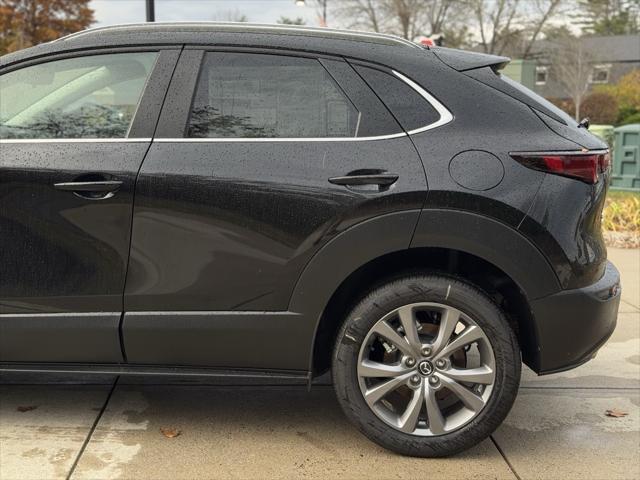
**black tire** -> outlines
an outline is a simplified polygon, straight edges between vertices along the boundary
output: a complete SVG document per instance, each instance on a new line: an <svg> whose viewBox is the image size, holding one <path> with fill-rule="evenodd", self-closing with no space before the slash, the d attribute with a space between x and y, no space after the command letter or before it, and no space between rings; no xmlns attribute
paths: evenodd
<svg viewBox="0 0 640 480"><path fill-rule="evenodd" d="M440 457L455 454L472 447L488 437L504 420L512 406L518 391L521 369L520 351L517 339L503 312L484 292L472 285L460 280L437 275L410 275L390 281L376 288L358 302L346 318L337 336L332 361L333 383L338 400L347 417L370 440L390 450L405 455L423 457ZM361 346L371 328L385 315L402 306L420 302L432 302L450 306L465 313L481 328L491 344L495 360L495 378L492 391L485 405L473 419L455 431L433 436L421 436L402 432L385 423L374 413L365 400L360 388L357 370Z"/></svg>

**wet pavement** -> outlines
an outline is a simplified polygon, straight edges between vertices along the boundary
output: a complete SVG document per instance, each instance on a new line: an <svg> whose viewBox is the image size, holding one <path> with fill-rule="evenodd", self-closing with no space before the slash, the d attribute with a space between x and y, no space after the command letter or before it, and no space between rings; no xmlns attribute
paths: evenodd
<svg viewBox="0 0 640 480"><path fill-rule="evenodd" d="M0 479L46 479L53 478L98 479L290 478L397 478L640 479L640 250L609 250L609 256L622 272L623 296L616 332L594 360L574 370L540 378L525 368L519 396L510 415L492 437L465 453L449 459L414 459L392 454L371 443L350 426L342 414L329 385L318 385L309 394L305 388L289 386L224 386L139 383L106 377L80 379L83 384L69 385L33 376L3 376L0 388ZM604 413L612 408L629 414L621 418L610 418ZM181 432L169 439L160 430Z"/></svg>

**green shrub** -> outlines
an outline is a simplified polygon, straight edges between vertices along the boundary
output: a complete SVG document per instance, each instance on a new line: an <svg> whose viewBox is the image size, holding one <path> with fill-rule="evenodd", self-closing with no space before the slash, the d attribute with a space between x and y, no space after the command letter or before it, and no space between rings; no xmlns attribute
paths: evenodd
<svg viewBox="0 0 640 480"><path fill-rule="evenodd" d="M618 116L618 104L616 100L611 94L604 92L592 92L584 100L581 106L581 117L587 117L592 124L611 124L615 123Z"/></svg>
<svg viewBox="0 0 640 480"><path fill-rule="evenodd" d="M619 121L619 125L625 125L629 124L640 123L640 112L630 113L629 115L624 117Z"/></svg>

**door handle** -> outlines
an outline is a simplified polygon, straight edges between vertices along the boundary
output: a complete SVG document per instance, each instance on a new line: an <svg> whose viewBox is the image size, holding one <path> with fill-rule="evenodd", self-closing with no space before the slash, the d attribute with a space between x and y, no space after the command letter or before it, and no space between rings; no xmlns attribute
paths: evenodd
<svg viewBox="0 0 640 480"><path fill-rule="evenodd" d="M104 181L68 182L57 183L53 185L57 190L80 192L112 192L120 188L122 181L108 181Z"/></svg>
<svg viewBox="0 0 640 480"><path fill-rule="evenodd" d="M79 181L55 183L53 188L63 191L70 191L80 197L91 200L98 200L107 199L113 197L118 190L122 185L122 181L112 180L100 180L98 181Z"/></svg>
<svg viewBox="0 0 640 480"><path fill-rule="evenodd" d="M399 175L386 172L385 173L367 174L354 174L350 175L333 177L328 179L330 183L338 185L350 186L365 185L377 185L383 187L390 186L398 180Z"/></svg>

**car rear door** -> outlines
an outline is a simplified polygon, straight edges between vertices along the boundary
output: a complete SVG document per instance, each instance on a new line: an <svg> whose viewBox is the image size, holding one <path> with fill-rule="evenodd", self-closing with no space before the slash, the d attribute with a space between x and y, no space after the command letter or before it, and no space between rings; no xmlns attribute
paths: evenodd
<svg viewBox="0 0 640 480"><path fill-rule="evenodd" d="M343 59L263 50L235 50L217 51L195 48L184 50L168 93L156 137L139 173L134 210L130 267L127 278L123 340L130 363L302 369L308 366L308 339L294 340L309 328L296 313L287 311L289 298L301 271L314 253L332 238L359 222L388 212L421 208L426 194L425 172L410 139L353 68Z"/></svg>
<svg viewBox="0 0 640 480"><path fill-rule="evenodd" d="M4 362L88 362L106 363L123 361L119 335L124 285L128 259L135 178L151 142L163 98L180 51L138 48L78 52L46 58L7 67L0 74L0 360Z"/></svg>

